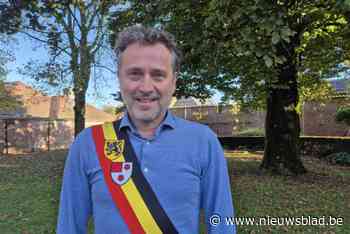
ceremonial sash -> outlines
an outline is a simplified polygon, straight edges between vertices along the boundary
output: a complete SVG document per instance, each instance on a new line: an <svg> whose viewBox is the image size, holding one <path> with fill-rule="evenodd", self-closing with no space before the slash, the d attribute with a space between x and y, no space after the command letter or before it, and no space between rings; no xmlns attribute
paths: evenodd
<svg viewBox="0 0 350 234"><path fill-rule="evenodd" d="M169 234L178 233L167 215L161 206L154 192L142 172L131 144L127 135L124 131L118 131L120 121L113 123L107 123L92 127L93 138L95 143L98 156L103 172L105 181L108 187L113 200L126 224L132 234L140 234L145 233L156 234L160 233Z"/></svg>

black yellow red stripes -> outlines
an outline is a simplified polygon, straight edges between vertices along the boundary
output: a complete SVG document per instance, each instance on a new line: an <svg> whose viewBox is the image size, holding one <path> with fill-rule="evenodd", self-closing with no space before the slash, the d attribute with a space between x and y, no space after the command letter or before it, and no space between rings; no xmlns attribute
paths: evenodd
<svg viewBox="0 0 350 234"><path fill-rule="evenodd" d="M92 129L93 137L96 147L97 155L98 153L100 163L103 170L105 181L112 197L112 198L120 212L120 213L128 227L130 232L136 234L141 233L145 233L145 232L138 220L127 199L125 195L119 186L114 186L113 182L108 169L111 165L111 161L106 158L104 151L104 136L102 126L94 126Z"/></svg>
<svg viewBox="0 0 350 234"><path fill-rule="evenodd" d="M113 161L116 162L132 162L133 164L132 175L126 183L122 185L115 184L111 177L111 166L113 162L106 157L106 153L104 147L105 140L118 140L115 130L112 123L107 123L101 126L97 126L93 127L93 137L96 145L96 149L99 156L99 160L104 173L104 177L113 199L127 225L128 225L130 232L135 234L150 233L154 234L161 233L177 233L171 222L160 205L155 195L141 171L135 155L129 153L133 153L132 146L129 144L127 136L122 134L120 140L125 140L124 154Z"/></svg>
<svg viewBox="0 0 350 234"><path fill-rule="evenodd" d="M140 166L126 132L122 131L118 131L120 122L116 122L114 125L115 131L118 135L118 139L125 139L125 150L124 156L127 161L132 162L134 164L132 178L134 182L145 202L147 206L163 233L171 234L178 233L175 228L171 221L165 212L158 200L156 195L152 189L152 188L143 174Z"/></svg>

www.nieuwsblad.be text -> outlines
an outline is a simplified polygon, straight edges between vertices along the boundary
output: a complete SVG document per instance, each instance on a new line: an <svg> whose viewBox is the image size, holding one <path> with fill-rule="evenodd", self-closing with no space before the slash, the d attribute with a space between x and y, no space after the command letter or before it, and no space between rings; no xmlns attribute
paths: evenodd
<svg viewBox="0 0 350 234"><path fill-rule="evenodd" d="M269 216L261 217L222 217L216 214L210 217L209 220L210 225L215 226L222 224L226 225L230 225L245 226L243 225L252 226L310 226L330 226L343 225L344 219L341 217L324 216L318 217L309 216L291 217L273 217Z"/></svg>

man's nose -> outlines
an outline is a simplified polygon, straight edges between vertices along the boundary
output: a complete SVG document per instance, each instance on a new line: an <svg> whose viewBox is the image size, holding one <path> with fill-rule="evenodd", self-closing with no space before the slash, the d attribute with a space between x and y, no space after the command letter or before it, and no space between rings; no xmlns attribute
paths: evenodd
<svg viewBox="0 0 350 234"><path fill-rule="evenodd" d="M145 92L150 92L154 91L153 81L152 80L150 76L149 75L145 75L144 79L142 79L142 82L139 87L140 91Z"/></svg>

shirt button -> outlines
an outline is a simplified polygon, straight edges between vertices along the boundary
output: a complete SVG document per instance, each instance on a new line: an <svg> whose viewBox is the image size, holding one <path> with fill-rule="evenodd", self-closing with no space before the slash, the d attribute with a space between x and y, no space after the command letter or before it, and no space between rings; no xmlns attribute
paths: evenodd
<svg viewBox="0 0 350 234"><path fill-rule="evenodd" d="M144 172L147 173L148 172L148 168L144 168Z"/></svg>
<svg viewBox="0 0 350 234"><path fill-rule="evenodd" d="M151 143L148 141L145 143L148 145Z"/></svg>

